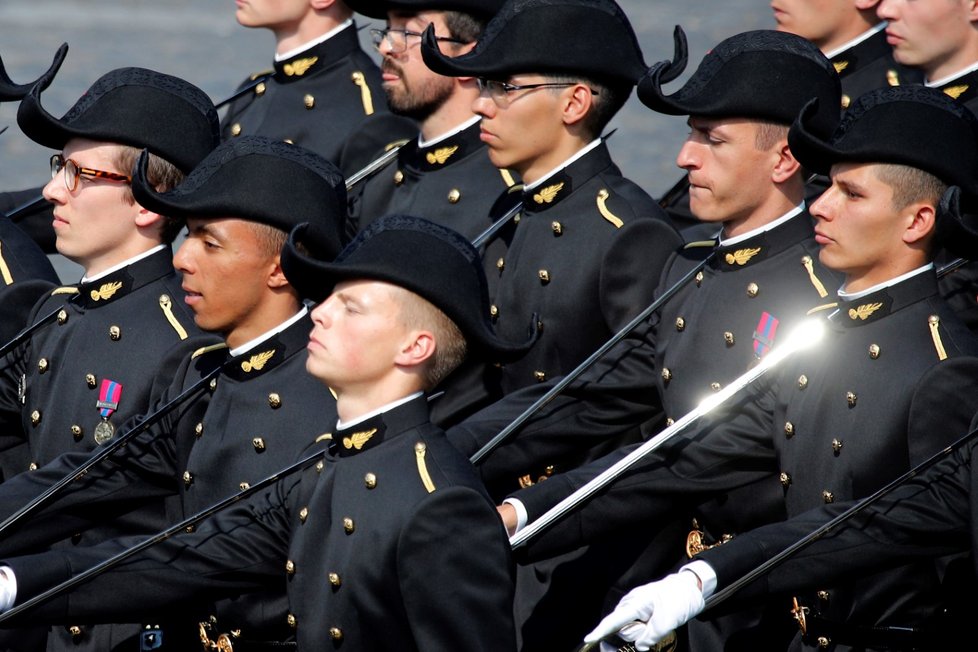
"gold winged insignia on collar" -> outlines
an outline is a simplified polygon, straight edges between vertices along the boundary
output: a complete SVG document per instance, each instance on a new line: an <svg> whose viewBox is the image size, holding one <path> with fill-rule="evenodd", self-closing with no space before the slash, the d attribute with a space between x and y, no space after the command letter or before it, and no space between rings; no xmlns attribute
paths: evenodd
<svg viewBox="0 0 978 652"><path fill-rule="evenodd" d="M373 436L377 432L377 428L372 428L374 429L354 433L348 437L343 437L343 444L346 449L354 448L360 451L363 447Z"/></svg>
<svg viewBox="0 0 978 652"><path fill-rule="evenodd" d="M260 371L275 354L275 348L252 356L249 360L242 361L241 366L242 370L249 374L252 371Z"/></svg>
<svg viewBox="0 0 978 652"><path fill-rule="evenodd" d="M444 164L459 148L459 146L454 146L440 148L432 152L428 152L426 155L426 159L429 164Z"/></svg>
<svg viewBox="0 0 978 652"><path fill-rule="evenodd" d="M297 59L283 66L283 70L287 76L303 76L318 60L318 56Z"/></svg>
<svg viewBox="0 0 978 652"><path fill-rule="evenodd" d="M761 247L741 249L731 253L727 253L725 257L726 262L731 265L736 264L742 266L748 262L761 251Z"/></svg>
<svg viewBox="0 0 978 652"><path fill-rule="evenodd" d="M958 99L962 94L968 90L969 85L965 84L947 87L942 91L953 99Z"/></svg>
<svg viewBox="0 0 978 652"><path fill-rule="evenodd" d="M837 74L841 73L843 71L848 67L849 63L848 61L839 61L837 62L833 62L833 66Z"/></svg>
<svg viewBox="0 0 978 652"><path fill-rule="evenodd" d="M848 311L848 315L852 321L857 319L864 320L869 319L869 317L884 305L880 302L870 304L864 304Z"/></svg>
<svg viewBox="0 0 978 652"><path fill-rule="evenodd" d="M106 300L110 299L122 286L122 282L117 282L113 283L108 283L104 284L97 290L92 290L90 294L92 301Z"/></svg>
<svg viewBox="0 0 978 652"><path fill-rule="evenodd" d="M553 202L557 195L565 185L564 181L541 189L539 193L533 195L533 200L538 204L549 204Z"/></svg>

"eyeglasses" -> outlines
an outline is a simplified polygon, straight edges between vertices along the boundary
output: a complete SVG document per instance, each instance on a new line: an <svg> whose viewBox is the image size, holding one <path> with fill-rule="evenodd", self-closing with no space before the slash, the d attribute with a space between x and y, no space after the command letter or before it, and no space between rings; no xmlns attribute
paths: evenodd
<svg viewBox="0 0 978 652"><path fill-rule="evenodd" d="M379 49L383 41L387 42L389 49L392 54L399 54L405 52L408 47L408 37L416 37L420 40L423 34L418 32L401 29L383 28L385 29L371 29L370 32L374 46ZM467 42L449 37L435 36L435 40L445 42L460 44Z"/></svg>
<svg viewBox="0 0 978 652"><path fill-rule="evenodd" d="M127 175L79 166L73 159L65 159L61 154L55 154L50 157L50 165L52 180L63 169L65 173L64 178L67 189L72 192L76 190L79 177L90 179L101 179L124 182L128 184L132 183L132 177Z"/></svg>
<svg viewBox="0 0 978 652"><path fill-rule="evenodd" d="M520 85L513 84L506 82L481 78L477 78L477 83L480 93L488 94L498 108L507 108L510 103L509 93L521 90L531 90L541 88L552 88L569 87L577 85L580 82L548 82ZM592 95L596 96L600 94L593 89L589 89Z"/></svg>

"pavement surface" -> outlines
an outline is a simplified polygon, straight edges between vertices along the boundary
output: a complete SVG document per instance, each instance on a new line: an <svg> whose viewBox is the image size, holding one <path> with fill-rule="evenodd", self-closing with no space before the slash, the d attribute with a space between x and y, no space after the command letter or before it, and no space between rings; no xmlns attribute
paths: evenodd
<svg viewBox="0 0 978 652"><path fill-rule="evenodd" d="M35 78L48 67L57 47L63 42L70 44L67 58L53 85L44 93L45 108L54 115L62 115L95 79L113 68L128 66L146 67L182 77L204 89L216 102L226 98L247 75L271 67L274 43L269 31L245 29L235 22L233 1L201 0L0 0L0 57L15 83ZM638 35L647 64L673 56L672 30L680 24L689 38L690 64L685 74L666 89L671 91L681 86L707 50L726 37L745 30L772 28L774 24L768 3L756 0L619 0ZM616 130L608 144L623 172L657 198L682 176L673 160L688 131L683 118L652 113L633 96L609 127ZM0 105L0 127L10 126L0 137L0 189L17 189L40 186L48 180L48 158L52 152L31 142L16 126L16 104ZM80 267L59 260L55 261L64 282L77 281ZM358 23L366 27L376 22L359 16ZM363 29L362 38L367 44L368 34Z"/></svg>

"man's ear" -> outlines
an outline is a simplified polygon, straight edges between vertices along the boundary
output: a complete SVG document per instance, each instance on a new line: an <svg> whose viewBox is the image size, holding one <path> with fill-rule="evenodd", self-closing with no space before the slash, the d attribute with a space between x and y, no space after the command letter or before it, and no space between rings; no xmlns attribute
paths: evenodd
<svg viewBox="0 0 978 652"><path fill-rule="evenodd" d="M138 209L135 218L135 224L138 228L142 229L156 225L162 225L164 218L163 216L142 207L138 204L133 205Z"/></svg>
<svg viewBox="0 0 978 652"><path fill-rule="evenodd" d="M786 140L782 140L777 147L777 159L772 170L772 180L776 183L783 183L789 179L800 170L801 166L791 151Z"/></svg>
<svg viewBox="0 0 978 652"><path fill-rule="evenodd" d="M428 360L434 355L436 348L436 343L434 335L430 331L422 330L416 330L410 332L402 349L395 358L395 365L406 367L413 367L422 364Z"/></svg>
<svg viewBox="0 0 978 652"><path fill-rule="evenodd" d="M562 106L562 115L564 124L569 125L576 124L584 120L592 109L594 101L593 95L590 88L583 84L578 83L571 87L561 94Z"/></svg>
<svg viewBox="0 0 978 652"><path fill-rule="evenodd" d="M908 205L905 210L910 214L910 218L907 227L904 232L903 238L904 242L911 244L920 242L932 236L936 228L936 210L935 206L929 203L919 202Z"/></svg>
<svg viewBox="0 0 978 652"><path fill-rule="evenodd" d="M290 285L281 267L280 258L277 254L272 263L272 268L267 278L267 283L268 287L275 289L281 288Z"/></svg>

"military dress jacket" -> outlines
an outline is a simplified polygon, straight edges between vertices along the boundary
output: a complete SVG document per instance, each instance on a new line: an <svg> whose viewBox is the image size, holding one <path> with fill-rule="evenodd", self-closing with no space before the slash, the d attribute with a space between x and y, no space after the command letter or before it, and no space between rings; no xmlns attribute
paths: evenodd
<svg viewBox="0 0 978 652"><path fill-rule="evenodd" d="M372 155L386 144L417 132L416 126L410 121L392 115L388 110L377 64L360 48L356 23L327 39L285 60L275 62L273 71L254 75L240 85L239 92L245 93L232 101L222 121L222 137L226 139L245 134L256 134L306 147L340 167L347 176L368 163Z"/></svg>
<svg viewBox="0 0 978 652"><path fill-rule="evenodd" d="M929 271L848 303L840 302L831 318L829 335L812 350L794 354L768 381L742 397L735 410L706 418L681 442L637 465L587 505L541 537L553 537L564 546L566 537L589 539L600 533L675 512L677 500L690 502L773 475L781 484L788 517L826 503L862 498L966 432L978 405L978 362L976 340L937 293L934 275ZM903 625L920 621L938 608L939 579L933 564L922 564L875 576L871 580L822 591L804 604L829 620L865 626ZM755 505L746 499L727 504L727 511L753 512ZM581 469L594 477L600 469Z"/></svg>
<svg viewBox="0 0 978 652"><path fill-rule="evenodd" d="M671 288L677 291L660 308L517 432L512 440L496 449L480 466L485 478L495 479L514 469L526 473L559 457L567 447L581 446L575 438L606 438L646 420L662 427L661 411L670 419L680 419L715 389L745 373L777 340L778 334L790 331L812 307L823 303L828 291L838 286L840 278L819 264L810 216L803 212L778 226L736 245L716 249L714 240L689 244L670 258L659 282L658 297ZM555 385L556 380L517 391L449 430L450 439L464 452L472 454ZM539 514L532 497L541 492L539 509L546 509L563 497L560 474L569 469L558 468L548 482L532 489L525 500L532 519ZM780 501L780 487L772 486L769 491Z"/></svg>
<svg viewBox="0 0 978 652"><path fill-rule="evenodd" d="M84 481L71 484L60 498L0 543L0 555L23 554L41 545L109 522L132 505L164 497L169 499L167 525L188 518L288 466L315 437L336 428L335 400L326 386L305 371L305 353L312 322L307 316L231 360L224 344L207 346L180 360L177 370L155 389L153 414L169 405L175 406L125 448L86 474ZM292 634L285 620L286 608L285 585L272 586L266 590L211 605L197 620L210 620L212 639L233 630L246 640L287 640ZM69 453L31 474L25 474L0 487L2 519L78 467L87 456ZM197 624L193 620L186 629L196 636ZM123 431L138 424L139 418L126 424Z"/></svg>
<svg viewBox="0 0 978 652"><path fill-rule="evenodd" d="M361 183L360 187L350 192L350 217L355 230L362 229L377 218L390 214L418 215L453 229L472 241L490 225L490 211L498 196L517 182L512 173L496 168L489 159L486 146L480 139L480 122L477 121L456 134L423 147L413 138L402 145L394 162Z"/></svg>
<svg viewBox="0 0 978 652"><path fill-rule="evenodd" d="M29 618L57 623L66 619L131 617L132 612L185 605L202 596L252 589L285 579L291 608L286 621L295 631L299 650L348 650L360 652L447 652L463 649L499 652L516 649L512 610L512 566L507 538L495 510L469 464L428 421L426 401L420 397L334 435L329 451L316 464L202 524L194 533L172 538L33 613ZM120 540L102 546L8 560L17 575L19 600L86 567L133 542Z"/></svg>
<svg viewBox="0 0 978 652"><path fill-rule="evenodd" d="M842 109L847 108L855 100L866 92L885 87L921 83L923 76L919 70L902 66L893 59L891 46L886 42L885 30L881 29L859 43L832 56L831 61L840 78L842 89Z"/></svg>
<svg viewBox="0 0 978 652"><path fill-rule="evenodd" d="M190 335L200 334L183 299L184 294L171 263L172 251L166 247L96 281L57 289L37 303L28 321L32 324L47 317L52 318L12 354L16 358L4 368L0 396L0 421L6 438L18 437L28 442L30 459L20 470L27 471L42 466L66 451L90 451L97 446L95 429L104 421L116 428L132 416L146 411L158 364L172 348L183 345Z"/></svg>

